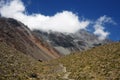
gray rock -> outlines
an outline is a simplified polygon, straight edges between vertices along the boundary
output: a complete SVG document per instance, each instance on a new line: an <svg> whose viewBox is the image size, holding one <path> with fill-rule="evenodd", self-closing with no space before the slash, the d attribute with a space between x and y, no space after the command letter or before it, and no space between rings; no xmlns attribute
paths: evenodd
<svg viewBox="0 0 120 80"><path fill-rule="evenodd" d="M81 30L75 33L71 33L69 34L65 33L55 32L49 31L51 32L44 32L39 30L35 30L33 31L36 36L38 36L38 37L43 39L43 41L46 41L51 45L60 53L63 55L64 53L64 55L72 53L77 51L81 51L89 49L93 47L108 43L111 41L106 40L100 41L97 36L91 33L84 30Z"/></svg>

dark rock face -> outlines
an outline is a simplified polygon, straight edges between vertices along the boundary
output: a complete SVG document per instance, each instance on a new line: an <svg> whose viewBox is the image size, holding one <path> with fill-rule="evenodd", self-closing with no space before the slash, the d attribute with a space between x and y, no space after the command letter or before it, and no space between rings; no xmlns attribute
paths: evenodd
<svg viewBox="0 0 120 80"><path fill-rule="evenodd" d="M103 40L105 41L100 41L96 35L95 37L95 35L84 30L81 30L75 33L68 34L66 33L55 32L49 31L51 32L44 32L39 30L35 30L33 31L35 35L42 39L44 41L46 41L51 45L59 52L64 55L69 54L73 52L86 50L91 48L97 46L108 43L109 42L111 41Z"/></svg>
<svg viewBox="0 0 120 80"><path fill-rule="evenodd" d="M9 46L13 47L19 51L25 53L23 54L29 55L33 57L38 60L47 60L57 58L59 55L58 56L57 52L55 52L53 48L48 46L48 45L45 41L44 44L42 44L43 42L34 35L33 34L31 30L30 32L30 29L26 26L20 22L10 18L0 18L0 41L2 41L6 42Z"/></svg>

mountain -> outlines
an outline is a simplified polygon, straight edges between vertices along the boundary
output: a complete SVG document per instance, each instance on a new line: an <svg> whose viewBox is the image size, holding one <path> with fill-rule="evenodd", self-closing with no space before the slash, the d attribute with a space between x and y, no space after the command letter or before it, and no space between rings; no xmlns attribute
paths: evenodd
<svg viewBox="0 0 120 80"><path fill-rule="evenodd" d="M56 32L50 31L48 32L37 30L32 31L34 32L34 34L44 41L45 41L55 48L57 51L63 55L65 55L79 51L87 50L96 46L102 45L110 42L110 40L106 40L108 39L102 41L98 39L99 38L95 35L91 33L84 30L81 30L75 33L69 33L71 34L65 33Z"/></svg>
<svg viewBox="0 0 120 80"><path fill-rule="evenodd" d="M38 60L47 60L54 59L59 57L59 55L56 50L47 44L48 43L44 41L44 43L34 35L32 31L26 26L20 22L11 18L0 18L0 41L5 42L10 46L27 55L29 55Z"/></svg>
<svg viewBox="0 0 120 80"><path fill-rule="evenodd" d="M2 18L1 16L0 21L0 40L3 41L4 41L12 47L13 47L18 50L25 54L30 55L36 59L41 61L42 60L48 60L57 58L63 55L65 55L79 51L81 51L89 49L94 47L97 46L104 44L111 42L107 40L101 41L98 38L98 37L93 34L88 32L84 30L81 30L75 33L69 33L71 34L66 33L54 32L52 31L46 32L38 30L31 31L29 28L20 22L14 19L10 18Z"/></svg>
<svg viewBox="0 0 120 80"><path fill-rule="evenodd" d="M38 31L39 30L32 31L26 26L20 22L14 19L8 18L1 18L0 16L0 80L120 80L120 42L114 43L108 43L111 41L107 40L101 41L94 35L90 33L83 30L77 32L73 34L62 33L56 32L51 32L53 31L48 32ZM62 57L61 56L61 55L67 55ZM73 53L70 52L75 52ZM68 55L65 54L70 54Z"/></svg>

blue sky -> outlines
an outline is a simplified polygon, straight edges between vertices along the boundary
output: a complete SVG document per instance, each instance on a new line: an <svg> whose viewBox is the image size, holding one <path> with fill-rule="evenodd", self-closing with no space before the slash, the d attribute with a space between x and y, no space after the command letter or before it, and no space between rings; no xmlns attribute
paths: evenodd
<svg viewBox="0 0 120 80"><path fill-rule="evenodd" d="M77 14L81 17L82 16L86 18L95 20L99 17L105 15L109 16L118 24L116 25L110 25L112 24L105 25L106 29L111 33L109 36L110 39L115 40L120 40L120 0L23 0L27 7L28 12L31 13L41 13L45 15L53 15L58 12L60 12L64 10L72 11L73 12Z"/></svg>
<svg viewBox="0 0 120 80"><path fill-rule="evenodd" d="M19 6L18 6L18 8L20 7L21 8L21 10L20 9L18 9L17 13L21 11L21 14L23 10L27 15L25 15L23 13L22 18L24 16L24 17L28 17L27 15L32 15L32 16L29 16L29 19L31 19L31 17L32 17L33 20L33 13L35 13L35 14L42 14L39 17L42 17L42 19L46 19L47 18L51 19L51 16L55 17L54 19L56 19L56 13L59 13L59 14L57 14L57 19L60 18L60 15L65 16L67 15L68 18L70 16L70 21L73 21L72 18L75 18L76 24L79 23L79 21L77 20L77 17L80 19L82 18L82 19L85 18L85 21L84 20L80 22L80 25L83 25L84 28L88 25L87 20L93 21L92 22L95 22L98 23L99 22L99 26L101 26L101 28L104 28L103 30L110 33L109 35L108 38L112 39L112 40L120 40L120 0L23 0L21 2L25 5L23 5L20 3L20 0L18 0L19 2L17 2ZM6 14L8 18L9 16L12 16L5 13L10 13L10 12L7 12L4 10L4 8L1 9L1 14L6 17ZM99 19L104 17L104 18L107 18L105 20L108 20L109 19L109 21L106 22L106 21L103 21L103 23L102 24L100 24L101 23ZM93 27L90 27L95 25L91 25L91 26L89 25L88 29L89 28L89 30L91 30L92 31L93 30ZM12 17L21 21L23 21L23 24L26 21L20 20L20 18ZM114 21L116 24L111 23L111 21ZM68 11L68 12L62 12L62 11ZM64 25L66 25L66 23L63 22ZM34 17L38 16L38 15L35 15ZM24 6L26 10L24 10ZM55 20L52 20L52 21L50 20L51 22ZM104 34L101 32L102 34L105 35L105 33ZM45 25L42 25L42 26L45 26ZM59 22L60 20L58 20ZM104 22L106 23L104 24ZM51 24L50 22L49 24ZM69 26L68 24L67 26ZM62 30L62 28L60 28ZM17 6L17 5L14 5ZM10 7L10 6L7 6ZM6 10L8 11L7 9ZM103 15L106 15L106 16ZM78 28L78 27L75 27ZM3 6L4 6L5 4Z"/></svg>
<svg viewBox="0 0 120 80"><path fill-rule="evenodd" d="M22 0L26 5L27 6L27 10L31 13L34 13L32 12L36 13L38 12L39 14L39 12L46 15L52 15L56 13L57 12L59 12L65 10L73 11L74 13L78 13L79 16L86 16L84 17L95 19L101 16L102 15L107 15L113 18L114 19L115 17L116 21L119 21L119 18L118 18L120 14L120 0Z"/></svg>

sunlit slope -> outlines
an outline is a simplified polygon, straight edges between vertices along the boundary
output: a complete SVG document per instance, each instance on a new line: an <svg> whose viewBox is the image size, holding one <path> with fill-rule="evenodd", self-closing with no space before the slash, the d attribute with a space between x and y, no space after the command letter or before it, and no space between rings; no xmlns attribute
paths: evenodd
<svg viewBox="0 0 120 80"><path fill-rule="evenodd" d="M92 50L85 51L78 54L74 54L61 58L57 60L53 60L52 63L55 64L63 64L66 68L67 72L70 72L69 77L70 78L76 80L120 80L120 43L113 43L111 44L105 45L91 49Z"/></svg>

